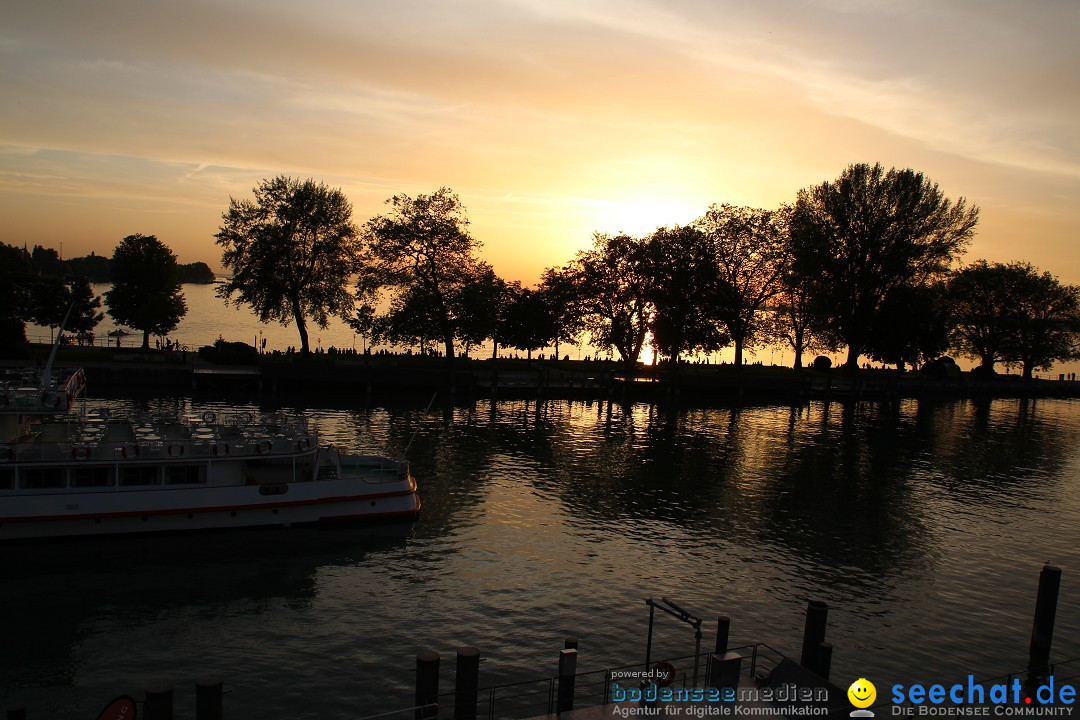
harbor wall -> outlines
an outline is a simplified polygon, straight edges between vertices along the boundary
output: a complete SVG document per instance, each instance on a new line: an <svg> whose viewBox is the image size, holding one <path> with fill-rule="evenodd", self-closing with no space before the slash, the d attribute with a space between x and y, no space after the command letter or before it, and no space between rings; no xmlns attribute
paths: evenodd
<svg viewBox="0 0 1080 720"><path fill-rule="evenodd" d="M633 374L623 365L608 361L542 360L480 360L459 358L450 363L441 358L410 356L265 355L248 364L211 363L191 352L122 352L102 349L61 348L56 366L83 366L91 390L132 388L147 391L284 393L322 391L367 395L445 392L460 397L534 397L696 402L753 399L797 402L813 398L858 399L985 397L1080 397L1080 381L1038 379L1024 381L1018 375L935 377L917 372L898 373L890 370L863 370L856 373L761 366L734 367L722 365L638 366ZM29 358L0 360L2 366L44 365L45 350L41 347Z"/></svg>

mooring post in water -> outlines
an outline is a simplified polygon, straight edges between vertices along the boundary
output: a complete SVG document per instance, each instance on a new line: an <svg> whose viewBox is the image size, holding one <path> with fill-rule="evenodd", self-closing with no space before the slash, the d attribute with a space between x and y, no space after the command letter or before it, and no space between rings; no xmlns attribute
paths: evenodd
<svg viewBox="0 0 1080 720"><path fill-rule="evenodd" d="M726 652L722 654L715 653L710 657L705 683L706 687L719 688L733 688L738 686L741 673L742 656L733 652Z"/></svg>
<svg viewBox="0 0 1080 720"><path fill-rule="evenodd" d="M427 720L436 718L438 713L438 695L440 654L431 650L421 650L416 657L416 667L415 720Z"/></svg>
<svg viewBox="0 0 1080 720"><path fill-rule="evenodd" d="M651 669L651 655L654 620L654 607L651 597L645 600L649 607L649 621L647 639L647 643L644 669L647 674Z"/></svg>
<svg viewBox="0 0 1080 720"><path fill-rule="evenodd" d="M810 601L807 606L805 618L804 633L800 664L811 671L819 673L818 659L820 647L825 638L828 610L828 605L820 601Z"/></svg>
<svg viewBox="0 0 1080 720"><path fill-rule="evenodd" d="M7 720L26 720L27 714L27 709L25 705L19 705L17 706L10 706L7 708L6 715Z"/></svg>
<svg viewBox="0 0 1080 720"><path fill-rule="evenodd" d="M825 680L829 680L831 669L831 663L833 651L833 645L828 642L823 642L819 644L817 661L818 665L816 669L817 674Z"/></svg>
<svg viewBox="0 0 1080 720"><path fill-rule="evenodd" d="M569 636L564 639L564 649L578 649L578 639L573 636Z"/></svg>
<svg viewBox="0 0 1080 720"><path fill-rule="evenodd" d="M166 683L146 687L144 708L145 720L173 720L173 685Z"/></svg>
<svg viewBox="0 0 1080 720"><path fill-rule="evenodd" d="M455 695L455 720L475 720L477 716L477 698L479 687L479 668L480 658L478 649L474 647L463 647L458 649L456 660Z"/></svg>
<svg viewBox="0 0 1080 720"><path fill-rule="evenodd" d="M1029 649L1029 674L1044 677L1049 674L1049 660L1054 628L1061 576L1061 569L1045 564L1041 571L1035 612Z"/></svg>
<svg viewBox="0 0 1080 720"><path fill-rule="evenodd" d="M718 656L722 656L727 652L729 639L730 619L728 616L718 616L717 621L717 629L714 653Z"/></svg>
<svg viewBox="0 0 1080 720"><path fill-rule="evenodd" d="M196 681L196 701L195 716L196 720L223 720L223 679L218 676L208 676Z"/></svg>
<svg viewBox="0 0 1080 720"><path fill-rule="evenodd" d="M577 649L573 648L568 648L560 651L559 662L557 704L556 713L568 712L573 710L576 679Z"/></svg>
<svg viewBox="0 0 1080 720"><path fill-rule="evenodd" d="M697 687L699 676L699 671L702 635L701 626L701 621L698 617L693 625L695 629L695 648L693 682L692 687Z"/></svg>

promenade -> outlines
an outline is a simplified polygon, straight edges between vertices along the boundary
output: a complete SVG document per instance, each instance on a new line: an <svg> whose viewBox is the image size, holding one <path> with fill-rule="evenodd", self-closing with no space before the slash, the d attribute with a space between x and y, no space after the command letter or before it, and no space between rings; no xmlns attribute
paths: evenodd
<svg viewBox="0 0 1080 720"><path fill-rule="evenodd" d="M625 364L605 360L495 359L446 358L401 354L253 354L236 362L213 362L196 352L99 348L60 347L55 364L84 367L91 392L121 388L162 391L283 393L323 391L368 395L445 393L457 397L526 397L698 402L754 400L796 402L817 398L844 399L873 399L981 397L1080 397L1080 382L1063 379L1022 379L1017 375L1000 374L989 378L964 372L954 377L939 377L914 371L862 370L852 374L841 369L821 370L755 365L637 365L632 372ZM0 358L0 366L15 368L46 363L49 347L30 345L30 356Z"/></svg>

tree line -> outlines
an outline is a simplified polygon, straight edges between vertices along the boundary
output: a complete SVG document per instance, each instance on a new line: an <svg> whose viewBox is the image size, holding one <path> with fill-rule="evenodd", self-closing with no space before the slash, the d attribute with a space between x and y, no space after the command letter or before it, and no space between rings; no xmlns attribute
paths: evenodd
<svg viewBox="0 0 1080 720"><path fill-rule="evenodd" d="M1022 366L1024 377L1055 362L1078 358L1076 341L1080 328L1080 291L1023 262L958 264L978 225L978 208L947 198L936 184L919 172L857 163L835 179L801 190L793 203L773 210L716 204L688 225L659 228L645 237L596 232L591 246L563 265L546 269L537 288L500 279L479 256L480 243L469 233L465 209L453 191L443 187L429 195L397 195L387 200L388 210L358 227L351 223L351 205L339 189L282 176L260 182L252 200L232 198L216 238L233 278L217 291L226 300L250 305L263 321L296 322L303 352L308 351L307 318L324 327L330 315L339 315L377 342L424 345L436 340L447 359L485 342L529 352L589 337L595 347L615 350L623 361L633 366L648 342L657 356L677 362L688 353L713 352L733 344L737 366L747 350L779 342L793 348L797 368L807 352L847 350L846 367L857 368L861 356L897 366L918 365L951 351L977 359L983 372L992 373L997 363Z"/></svg>
<svg viewBox="0 0 1080 720"><path fill-rule="evenodd" d="M98 255L92 251L87 256L62 259L56 249L35 245L30 251L23 247L24 258L28 258L32 272L38 275L45 275L63 278L83 278L92 283L112 283L112 258ZM176 265L179 283L208 284L215 282L216 276L206 262L196 262Z"/></svg>
<svg viewBox="0 0 1080 720"><path fill-rule="evenodd" d="M387 200L387 211L358 226L352 222L352 206L341 191L315 181L280 176L259 182L251 199L231 198L215 238L231 276L216 292L228 302L250 306L262 322L296 323L301 353L309 352L308 321L323 327L336 315L378 344L438 345L448 360L486 342L528 353L588 337L594 347L614 352L631 367L649 343L657 357L677 364L686 355L734 346L735 365L743 365L745 352L773 344L792 348L798 368L807 353L847 351L846 368L855 369L863 357L904 369L952 352L977 359L980 372L993 373L998 363L1021 367L1025 378L1055 362L1076 359L1080 317L1080 290L1023 262L958 264L978 225L978 208L947 198L935 183L915 170L858 164L847 167L838 178L800 190L793 203L774 209L714 205L690 224L659 228L646 236L595 233L591 245L564 264L546 269L534 289L500 278L483 259L460 198L445 186L428 195L395 195ZM156 335L172 330L183 314L173 260L164 271L141 270L126 278L116 276L118 254L114 254L110 313L121 323ZM153 236L135 235L121 242L155 258L151 268L166 260Z"/></svg>
<svg viewBox="0 0 1080 720"><path fill-rule="evenodd" d="M56 250L35 246L32 251L0 243L0 339L6 346L26 344L25 322L53 328L60 327L82 339L92 339L94 329L105 316L100 311L102 297L94 295L87 274L88 268L98 273L107 272L113 288L105 294L109 314L117 323L143 332L142 347L148 350L150 335L165 335L176 328L188 309L180 287L185 275L171 250L154 236L136 234L121 239L111 259L94 255L62 261ZM214 277L204 262L187 266L200 277L203 269Z"/></svg>

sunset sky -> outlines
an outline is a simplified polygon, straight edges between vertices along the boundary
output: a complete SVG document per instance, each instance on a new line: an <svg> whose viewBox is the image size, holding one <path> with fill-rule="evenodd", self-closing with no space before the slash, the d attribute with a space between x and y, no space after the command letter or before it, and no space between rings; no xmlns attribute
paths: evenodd
<svg viewBox="0 0 1080 720"><path fill-rule="evenodd" d="M439 2L352 0L216 0L46 0L4 3L0 18L0 242L63 247L63 255L110 254L121 236L156 233L184 262L203 261L220 270L220 253L212 240L231 196L248 197L259 179L279 174L312 177L345 190L358 224L385 209L381 202L395 193L428 193L445 184L460 194L486 258L504 278L535 282L544 267L565 262L598 231L645 233L660 225L691 221L714 202L774 207L858 161L917 169L936 181L950 198L964 196L983 211L969 258L1028 261L1080 284L1080 42L1080 4L1073 0L443 0Z"/></svg>

